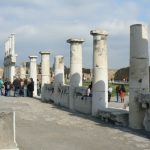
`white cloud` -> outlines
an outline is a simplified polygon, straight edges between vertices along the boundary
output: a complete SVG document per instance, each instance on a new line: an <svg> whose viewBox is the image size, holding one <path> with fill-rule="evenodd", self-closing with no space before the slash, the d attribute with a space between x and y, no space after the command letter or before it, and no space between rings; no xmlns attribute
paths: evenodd
<svg viewBox="0 0 150 150"><path fill-rule="evenodd" d="M69 46L66 42L67 38L76 37L83 38L86 40L82 47L84 48L83 52L86 53L85 57L83 58L84 62L84 66L91 66L92 62L92 37L90 34L90 30L97 28L100 28L108 31L109 33L108 41L109 53L109 60L110 68L119 68L128 65L129 53L129 28L131 24L138 23L142 23L145 21L139 19L139 17L141 10L140 4L137 1L133 0L121 2L117 0L107 0L103 1L95 0L78 0L74 1L66 0L21 0L22 1L14 0L7 0L3 1L0 1L0 40L3 41L8 37L11 32L16 32L16 49L18 54L18 62L28 60L28 55L33 54L37 54L42 49L50 49L52 52L52 56L60 53L61 54L65 55L66 64L69 64ZM1 50L3 49L3 45L1 43ZM120 63L117 63L121 60L124 60ZM120 57L118 59L118 53ZM87 59L89 60L87 65ZM3 59L2 55L0 58Z"/></svg>

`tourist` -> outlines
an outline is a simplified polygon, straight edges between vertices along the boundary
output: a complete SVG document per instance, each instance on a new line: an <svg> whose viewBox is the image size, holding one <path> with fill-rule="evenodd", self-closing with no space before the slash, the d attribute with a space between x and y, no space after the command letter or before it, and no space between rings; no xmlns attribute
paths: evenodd
<svg viewBox="0 0 150 150"><path fill-rule="evenodd" d="M6 79L6 81L4 83L5 92L5 96L10 96L11 84L10 80L9 79Z"/></svg>
<svg viewBox="0 0 150 150"><path fill-rule="evenodd" d="M18 77L15 77L17 78L13 81L14 91L14 97L17 96L19 96L20 85L20 81Z"/></svg>
<svg viewBox="0 0 150 150"><path fill-rule="evenodd" d="M120 86L118 84L116 87L116 98L117 102L119 102L119 98L120 90Z"/></svg>
<svg viewBox="0 0 150 150"><path fill-rule="evenodd" d="M37 78L37 95L40 96L41 92L41 84L39 80Z"/></svg>
<svg viewBox="0 0 150 150"><path fill-rule="evenodd" d="M0 76L0 96L4 94L2 94L3 85L3 81Z"/></svg>
<svg viewBox="0 0 150 150"><path fill-rule="evenodd" d="M92 94L92 81L91 83L88 87L87 92L87 96L90 96L91 98Z"/></svg>
<svg viewBox="0 0 150 150"><path fill-rule="evenodd" d="M110 102L112 93L112 89L113 91L112 87L109 86L108 91L108 102Z"/></svg>
<svg viewBox="0 0 150 150"><path fill-rule="evenodd" d="M20 85L19 94L20 96L24 96L24 83L23 79L20 79Z"/></svg>
<svg viewBox="0 0 150 150"><path fill-rule="evenodd" d="M24 97L27 97L27 87L28 81L25 77L24 82Z"/></svg>
<svg viewBox="0 0 150 150"><path fill-rule="evenodd" d="M124 99L126 91L124 85L122 83L120 90L121 103L124 103Z"/></svg>
<svg viewBox="0 0 150 150"><path fill-rule="evenodd" d="M27 96L29 97L33 97L34 85L33 77L32 79L31 77L27 86Z"/></svg>

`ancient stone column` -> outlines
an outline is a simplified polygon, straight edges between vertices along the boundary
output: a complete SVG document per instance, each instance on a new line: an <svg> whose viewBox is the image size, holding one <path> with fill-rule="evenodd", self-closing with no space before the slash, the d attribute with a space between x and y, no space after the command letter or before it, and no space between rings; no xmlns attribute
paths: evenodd
<svg viewBox="0 0 150 150"><path fill-rule="evenodd" d="M67 42L70 43L70 98L69 103L70 109L74 110L74 98L73 100L74 89L75 87L82 86L82 43L85 41L82 39L68 39Z"/></svg>
<svg viewBox="0 0 150 150"><path fill-rule="evenodd" d="M142 103L141 105L138 101L138 94L140 93L144 93L142 94L149 92L149 63L148 44L148 32L147 27L141 24L130 25L130 60L129 87L129 94L130 92L129 99L129 125L130 127L135 129L139 129L143 128L143 123L145 112L145 111L142 107Z"/></svg>
<svg viewBox="0 0 150 150"><path fill-rule="evenodd" d="M29 56L30 60L30 78L33 78L34 84L34 89L33 96L37 96L37 56Z"/></svg>
<svg viewBox="0 0 150 150"><path fill-rule="evenodd" d="M41 56L41 68L42 82L42 87L43 87L45 83L50 83L50 62L49 55L50 57L50 52L44 51L42 51L40 52Z"/></svg>
<svg viewBox="0 0 150 150"><path fill-rule="evenodd" d="M12 83L15 75L15 65L16 61L15 46L15 34L11 34L11 37L9 37L9 52L10 60L9 73L10 77L9 78Z"/></svg>
<svg viewBox="0 0 150 150"><path fill-rule="evenodd" d="M103 109L108 107L108 73L107 56L107 37L108 33L105 31L93 30L89 33L92 35L93 35L93 80L92 95L93 93L92 102L92 114L93 116L97 115L98 110Z"/></svg>
<svg viewBox="0 0 150 150"><path fill-rule="evenodd" d="M20 77L21 79L25 79L26 77L26 67L24 63L20 66Z"/></svg>
<svg viewBox="0 0 150 150"><path fill-rule="evenodd" d="M59 85L63 85L64 83L64 57L60 55L59 56L55 56L54 64L55 66L55 72L54 70L55 78L55 82L54 80L55 84Z"/></svg>
<svg viewBox="0 0 150 150"><path fill-rule="evenodd" d="M9 73L10 77L9 78L11 82L12 83L14 79L15 73L15 64L12 64L9 68Z"/></svg>
<svg viewBox="0 0 150 150"><path fill-rule="evenodd" d="M54 100L55 104L58 104L59 102L59 98L58 100L57 94L60 94L58 92L58 88L62 85L64 84L64 57L60 55L59 56L55 56L54 63L55 67L54 76L55 74L54 83L55 88L54 86L55 97Z"/></svg>

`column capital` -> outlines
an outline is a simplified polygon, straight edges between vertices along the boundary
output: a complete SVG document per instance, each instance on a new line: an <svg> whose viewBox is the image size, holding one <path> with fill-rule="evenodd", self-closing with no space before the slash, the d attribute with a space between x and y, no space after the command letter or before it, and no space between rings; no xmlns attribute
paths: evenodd
<svg viewBox="0 0 150 150"><path fill-rule="evenodd" d="M48 51L40 51L39 54L44 55L49 55L52 54Z"/></svg>
<svg viewBox="0 0 150 150"><path fill-rule="evenodd" d="M65 56L62 55L56 55L55 58L61 58Z"/></svg>
<svg viewBox="0 0 150 150"><path fill-rule="evenodd" d="M83 39L71 38L67 40L67 43L83 43L85 41Z"/></svg>
<svg viewBox="0 0 150 150"><path fill-rule="evenodd" d="M11 33L12 36L17 35L15 33Z"/></svg>
<svg viewBox="0 0 150 150"><path fill-rule="evenodd" d="M132 24L134 25L130 25L130 27L139 26L145 26L142 24Z"/></svg>
<svg viewBox="0 0 150 150"><path fill-rule="evenodd" d="M106 31L96 30L92 30L91 29L90 34L94 36L95 35L101 35L108 36L108 32Z"/></svg>
<svg viewBox="0 0 150 150"><path fill-rule="evenodd" d="M29 56L30 59L37 59L37 56Z"/></svg>

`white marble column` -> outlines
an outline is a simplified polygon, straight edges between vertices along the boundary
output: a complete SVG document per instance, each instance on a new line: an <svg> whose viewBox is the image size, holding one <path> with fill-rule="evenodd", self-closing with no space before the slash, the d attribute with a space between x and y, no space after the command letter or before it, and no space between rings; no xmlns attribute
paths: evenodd
<svg viewBox="0 0 150 150"><path fill-rule="evenodd" d="M42 87L43 87L45 83L50 83L50 60L49 55L50 57L50 52L46 51L42 51L40 52L41 56L41 68L42 82Z"/></svg>
<svg viewBox="0 0 150 150"><path fill-rule="evenodd" d="M130 60L129 87L129 94L130 92L129 99L129 126L134 129L139 129L143 128L143 123L145 112L145 111L142 107L142 106L137 100L138 94L140 93L144 93L142 94L149 92L149 61L148 42L148 31L147 27L141 24L130 25Z"/></svg>
<svg viewBox="0 0 150 150"><path fill-rule="evenodd" d="M29 56L30 60L30 78L33 78L34 84L34 89L33 96L37 96L37 56Z"/></svg>
<svg viewBox="0 0 150 150"><path fill-rule="evenodd" d="M12 83L14 79L15 73L15 64L11 64L13 65L9 66L9 78L11 82Z"/></svg>
<svg viewBox="0 0 150 150"><path fill-rule="evenodd" d="M70 93L69 106L71 110L74 110L74 101L73 97L74 93L74 88L80 86L82 86L82 43L85 41L82 39L68 39L67 42L70 43Z"/></svg>
<svg viewBox="0 0 150 150"><path fill-rule="evenodd" d="M54 66L55 70L54 71L55 78L54 79L54 87L55 85L54 90L56 99L55 97L54 100L55 104L59 104L60 99L58 99L58 94L57 96L58 92L58 87L59 87L64 84L64 57L60 55L56 56L55 55L54 64L55 68Z"/></svg>
<svg viewBox="0 0 150 150"><path fill-rule="evenodd" d="M25 79L26 77L26 66L25 68L24 64L20 66L20 77L21 79Z"/></svg>
<svg viewBox="0 0 150 150"><path fill-rule="evenodd" d="M92 114L93 116L97 115L98 110L103 109L108 107L108 73L107 56L107 39L108 33L105 31L93 30L89 33L92 35L93 35L93 80L92 95L93 93L92 100Z"/></svg>
<svg viewBox="0 0 150 150"><path fill-rule="evenodd" d="M64 83L64 57L60 55L59 56L55 56L54 64L55 66L55 72L54 70L55 78L55 82L54 80L55 84L59 85L63 85Z"/></svg>

